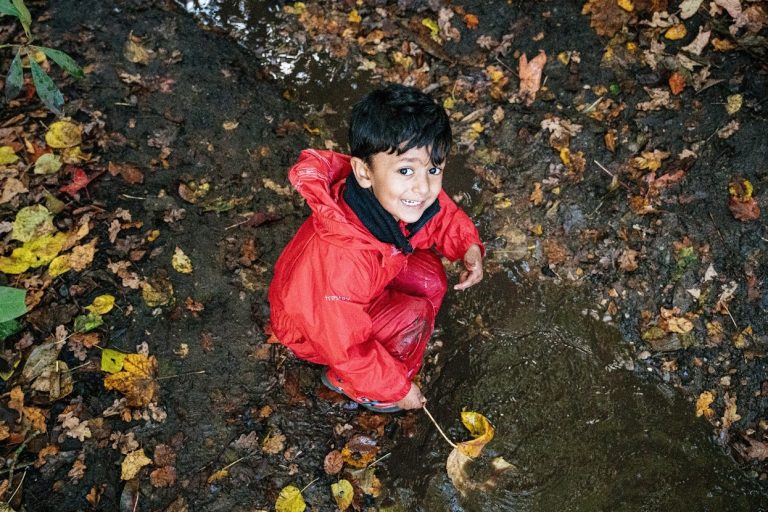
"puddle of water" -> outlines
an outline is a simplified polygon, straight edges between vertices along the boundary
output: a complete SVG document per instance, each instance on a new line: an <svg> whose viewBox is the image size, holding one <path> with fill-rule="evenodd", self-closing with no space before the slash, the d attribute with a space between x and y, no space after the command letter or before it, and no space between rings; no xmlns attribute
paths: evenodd
<svg viewBox="0 0 768 512"><path fill-rule="evenodd" d="M759 485L748 477L712 443L708 424L693 417L693 405L680 398L675 390L642 382L624 366L631 363L616 331L582 314L578 299L553 286L538 288L513 283L500 275L454 306L464 311L482 311L486 333L467 335L473 329L450 320L473 315L443 315L446 364L439 377L428 385L430 410L456 441L470 438L458 419L462 407L485 414L496 428L496 438L486 447L487 455L474 464L479 482L489 476L489 459L500 455L519 469L502 476L495 491L458 494L446 476L445 461L451 449L423 416L423 437L399 443L390 459L388 488L397 489L399 505L408 510L585 512L590 511L726 510L755 511L768 503Z"/></svg>

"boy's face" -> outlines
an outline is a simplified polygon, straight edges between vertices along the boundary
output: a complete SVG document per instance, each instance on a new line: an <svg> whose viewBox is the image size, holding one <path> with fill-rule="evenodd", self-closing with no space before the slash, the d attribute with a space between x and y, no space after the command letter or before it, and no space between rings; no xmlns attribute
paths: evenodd
<svg viewBox="0 0 768 512"><path fill-rule="evenodd" d="M446 161L436 166L431 161L429 148L419 147L411 149L400 155L382 152L374 154L370 159L370 166L361 159L354 157L350 161L361 188L371 188L375 197L387 212L391 214L397 221L408 223L416 222L427 208L435 202L442 187L442 172Z"/></svg>

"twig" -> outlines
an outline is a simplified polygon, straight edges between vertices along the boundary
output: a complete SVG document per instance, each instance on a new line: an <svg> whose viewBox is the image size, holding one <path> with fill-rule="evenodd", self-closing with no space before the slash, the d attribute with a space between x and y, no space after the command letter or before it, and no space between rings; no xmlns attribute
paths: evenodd
<svg viewBox="0 0 768 512"><path fill-rule="evenodd" d="M439 432L444 438L453 448L457 448L456 444L450 440L438 424L425 405L421 407L433 423Z"/></svg>
<svg viewBox="0 0 768 512"><path fill-rule="evenodd" d="M26 447L30 441L40 434L39 430L35 430L27 437L26 437L19 447L14 451L11 461L8 480L9 482L13 481L14 472L16 468L16 464L21 453Z"/></svg>
<svg viewBox="0 0 768 512"><path fill-rule="evenodd" d="M198 371L194 371L181 373L179 374L160 377L158 377L154 380L162 380L180 377L189 375L200 374L205 374L207 370L200 370Z"/></svg>
<svg viewBox="0 0 768 512"><path fill-rule="evenodd" d="M580 113L585 114L586 114L592 111L598 104L603 98L603 96L599 96L593 103L588 106Z"/></svg>
<svg viewBox="0 0 768 512"><path fill-rule="evenodd" d="M710 218L713 224L713 225L721 239L723 243L727 243L723 235L719 229L711 212L708 212Z"/></svg>
<svg viewBox="0 0 768 512"><path fill-rule="evenodd" d="M217 471L217 473L221 471L224 471L244 460L255 455L255 452L252 452L242 457L223 467L221 470Z"/></svg>
<svg viewBox="0 0 768 512"><path fill-rule="evenodd" d="M319 477L313 480L299 491L302 493L308 488L312 485L318 480L319 480Z"/></svg>
<svg viewBox="0 0 768 512"><path fill-rule="evenodd" d="M11 503L16 494L21 487L27 473L26 470L23 474L21 479L19 483L14 491L9 498L7 502L7 503Z"/></svg>
<svg viewBox="0 0 768 512"><path fill-rule="evenodd" d="M391 455L391 452L390 452L375 460L366 467L366 469L372 467L379 462L387 458Z"/></svg>
<svg viewBox="0 0 768 512"><path fill-rule="evenodd" d="M145 197L131 196L133 195L124 194L120 194L120 197L122 197L130 199L142 200L146 200L146 198Z"/></svg>
<svg viewBox="0 0 768 512"><path fill-rule="evenodd" d="M739 330L739 327L735 321L735 320L726 304L725 303L721 303L722 306L726 311L732 322L737 330Z"/></svg>
<svg viewBox="0 0 768 512"><path fill-rule="evenodd" d="M616 179L619 184L624 187L627 191L632 192L631 188L620 180L616 175L611 172L604 166L599 162L597 160L593 160L594 163L610 176L614 179Z"/></svg>

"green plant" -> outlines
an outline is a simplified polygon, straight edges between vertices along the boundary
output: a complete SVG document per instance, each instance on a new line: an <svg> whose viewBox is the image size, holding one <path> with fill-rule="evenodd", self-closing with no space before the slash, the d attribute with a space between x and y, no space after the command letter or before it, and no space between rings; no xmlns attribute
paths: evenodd
<svg viewBox="0 0 768 512"><path fill-rule="evenodd" d="M5 90L6 101L10 101L20 93L23 87L23 57L27 58L34 85L38 96L45 106L54 112L59 113L64 103L63 95L53 81L34 58L39 51L60 66L73 77L80 78L84 76L83 71L71 57L62 51L32 44L34 40L30 28L32 19L29 11L22 0L0 0L0 15L8 15L18 18L25 32L26 42L22 44L8 44L0 45L0 48L16 48L16 53L6 77Z"/></svg>

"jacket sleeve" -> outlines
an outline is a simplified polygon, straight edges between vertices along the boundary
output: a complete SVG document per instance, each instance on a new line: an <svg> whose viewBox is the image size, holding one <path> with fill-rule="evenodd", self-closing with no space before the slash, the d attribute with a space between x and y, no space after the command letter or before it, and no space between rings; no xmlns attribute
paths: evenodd
<svg viewBox="0 0 768 512"><path fill-rule="evenodd" d="M428 223L434 225L434 230L431 235L439 252L452 261L460 260L471 245L476 244L480 247L482 254L485 255L485 248L481 241L477 228L469 217L445 192L441 191L438 197L440 205L440 211L434 219Z"/></svg>
<svg viewBox="0 0 768 512"><path fill-rule="evenodd" d="M325 266L323 270L314 272L309 289L309 296L305 296L302 328L305 339L310 341L321 358L348 386L369 399L384 402L392 402L402 399L411 387L405 365L391 356L381 344L375 341L372 335L372 321L366 310L377 290L384 287L375 282L377 259L366 252L347 251L339 247L331 247L327 254L317 255L316 261Z"/></svg>

